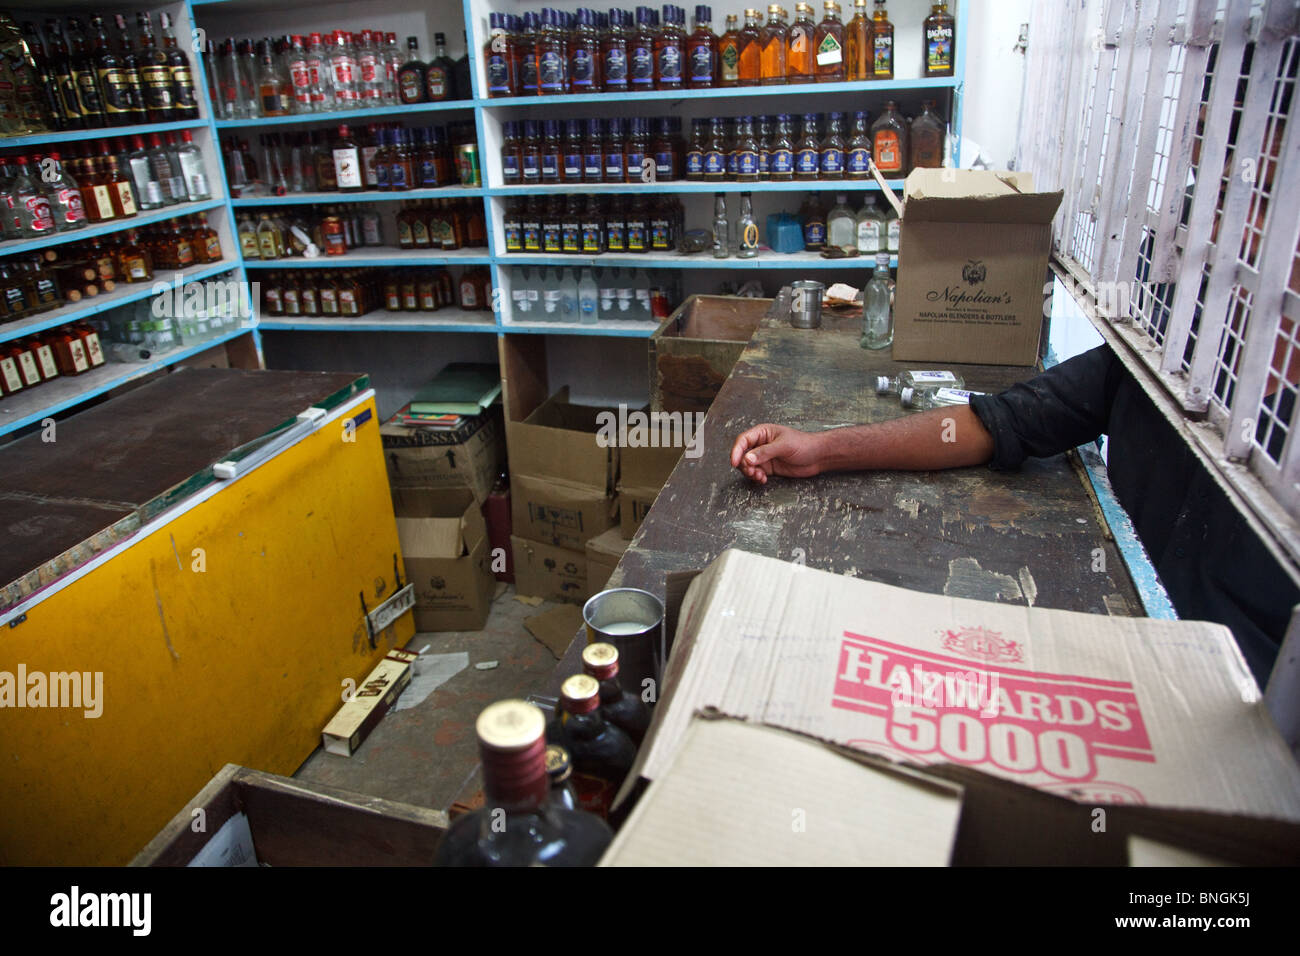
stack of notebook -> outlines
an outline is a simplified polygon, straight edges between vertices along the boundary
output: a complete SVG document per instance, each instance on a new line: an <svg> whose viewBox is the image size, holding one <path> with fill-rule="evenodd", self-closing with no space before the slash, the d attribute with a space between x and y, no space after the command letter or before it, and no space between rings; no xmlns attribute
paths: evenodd
<svg viewBox="0 0 1300 956"><path fill-rule="evenodd" d="M496 365L481 363L453 363L444 368L433 380L419 390L409 403L398 410L390 421L395 424L439 430L454 430L467 419L475 417L495 401L501 390L499 373Z"/></svg>

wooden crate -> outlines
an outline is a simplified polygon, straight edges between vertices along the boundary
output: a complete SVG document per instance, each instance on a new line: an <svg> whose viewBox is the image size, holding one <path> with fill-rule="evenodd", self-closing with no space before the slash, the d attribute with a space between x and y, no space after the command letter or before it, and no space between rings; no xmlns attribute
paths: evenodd
<svg viewBox="0 0 1300 956"><path fill-rule="evenodd" d="M449 820L445 812L404 804L227 764L131 861L132 866L187 866L226 822L240 814L246 815L258 862L273 866L429 866ZM195 832L196 820L202 819L202 832Z"/></svg>
<svg viewBox="0 0 1300 956"><path fill-rule="evenodd" d="M773 300L725 296L695 295L687 299L650 337L648 354L652 412L706 412L763 317L773 305Z"/></svg>

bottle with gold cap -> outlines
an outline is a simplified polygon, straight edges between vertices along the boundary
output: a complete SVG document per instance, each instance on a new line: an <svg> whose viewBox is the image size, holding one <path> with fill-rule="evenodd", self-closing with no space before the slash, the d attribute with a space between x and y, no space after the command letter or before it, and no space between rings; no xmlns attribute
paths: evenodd
<svg viewBox="0 0 1300 956"><path fill-rule="evenodd" d="M769 4L768 9L768 20L761 33L761 85L783 85L787 83L786 68L788 29L784 19L784 10L777 4Z"/></svg>
<svg viewBox="0 0 1300 956"><path fill-rule="evenodd" d="M608 722L623 730L631 739L635 745L640 746L650 723L651 714L647 705L638 695L623 689L619 677L619 654L615 645L605 642L588 644L582 651L583 671L600 682L601 713Z"/></svg>
<svg viewBox="0 0 1300 956"><path fill-rule="evenodd" d="M739 45L738 84L742 87L759 85L761 77L761 46L760 15L758 9L746 8L744 12L744 25L739 34Z"/></svg>
<svg viewBox="0 0 1300 956"><path fill-rule="evenodd" d="M603 821L589 813L564 807L552 799L544 732L545 718L539 707L521 700L506 700L492 704L481 712L476 724L483 773L485 800L483 808L455 820L439 844L432 863L439 866L588 866L596 864L614 834Z"/></svg>
<svg viewBox="0 0 1300 956"><path fill-rule="evenodd" d="M840 4L834 0L823 0L824 18L817 26L814 36L814 53L816 78L818 82L836 82L845 80L846 76L844 52L845 38L845 29L840 17Z"/></svg>
<svg viewBox="0 0 1300 956"><path fill-rule="evenodd" d="M787 45L787 81L792 84L810 82L814 81L816 73L816 63L814 54L816 26L810 4L801 2L796 4L796 17L789 30Z"/></svg>
<svg viewBox="0 0 1300 956"><path fill-rule="evenodd" d="M552 744L547 746L545 760L549 786L549 798L552 804L570 810L578 809L577 797L572 784L572 760L567 751L561 746Z"/></svg>
<svg viewBox="0 0 1300 956"><path fill-rule="evenodd" d="M623 730L607 721L601 710L600 682L589 674L576 674L565 680L561 686L560 740L556 742L565 747L572 757L574 769L574 788L582 808L606 816L611 803L631 768L636 754L635 744Z"/></svg>

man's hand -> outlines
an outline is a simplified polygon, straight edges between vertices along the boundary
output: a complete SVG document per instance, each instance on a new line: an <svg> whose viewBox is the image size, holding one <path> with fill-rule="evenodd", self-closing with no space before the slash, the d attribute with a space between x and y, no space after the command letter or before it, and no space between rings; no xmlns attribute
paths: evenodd
<svg viewBox="0 0 1300 956"><path fill-rule="evenodd" d="M731 464L752 480L762 484L772 475L787 477L809 477L819 474L822 469L820 436L777 424L764 423L747 430L736 439L731 452Z"/></svg>

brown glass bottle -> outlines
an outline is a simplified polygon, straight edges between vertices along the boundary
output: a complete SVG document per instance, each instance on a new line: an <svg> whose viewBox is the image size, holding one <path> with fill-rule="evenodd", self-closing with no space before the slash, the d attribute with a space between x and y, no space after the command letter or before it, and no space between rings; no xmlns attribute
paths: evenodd
<svg viewBox="0 0 1300 956"><path fill-rule="evenodd" d="M171 69L167 54L156 45L148 12L139 12L136 17L140 51L138 56L147 118L149 122L166 122L176 118Z"/></svg>
<svg viewBox="0 0 1300 956"><path fill-rule="evenodd" d="M894 101L888 101L881 115L872 125L872 150L874 163L885 178L902 178L906 176L909 153L908 130L906 122L898 111Z"/></svg>
<svg viewBox="0 0 1300 956"><path fill-rule="evenodd" d="M818 82L839 82L845 80L845 28L840 18L840 5L834 0L823 0L824 17L817 27L814 36L814 54L816 78Z"/></svg>
<svg viewBox="0 0 1300 956"><path fill-rule="evenodd" d="M117 275L128 283L151 281L153 274L153 266L152 257L148 251L139 241L139 235L135 229L125 231L123 242L115 249L117 261Z"/></svg>
<svg viewBox="0 0 1300 956"><path fill-rule="evenodd" d="M172 31L170 14L164 11L159 14L162 37L162 50L165 55L172 86L173 110L174 119L179 120L197 119L199 114L196 89L189 61L185 54L179 47Z"/></svg>
<svg viewBox="0 0 1300 956"><path fill-rule="evenodd" d="M655 37L653 43L655 88L661 90L681 89L684 84L686 37L682 24L678 21L677 8L672 5L665 4L663 8L664 16L664 25Z"/></svg>
<svg viewBox="0 0 1300 956"><path fill-rule="evenodd" d="M713 33L710 7L697 4L695 12L695 29L688 39L685 73L686 86L693 89L714 87L718 82L718 56L717 39Z"/></svg>
<svg viewBox="0 0 1300 956"><path fill-rule="evenodd" d="M783 85L787 83L787 60L788 28L784 20L784 12L778 4L770 4L768 8L768 20L762 31L760 39L761 55L760 76L762 85Z"/></svg>
<svg viewBox="0 0 1300 956"><path fill-rule="evenodd" d="M111 46L105 30L103 18L95 15L90 21L93 34L93 55L96 78L100 88L106 121L109 126L122 126L135 122L129 87L122 70L119 58Z"/></svg>
<svg viewBox="0 0 1300 956"><path fill-rule="evenodd" d="M872 78L872 21L866 10L868 0L854 0L854 16L845 28L845 79L849 81L860 81Z"/></svg>
<svg viewBox="0 0 1300 956"><path fill-rule="evenodd" d="M933 111L937 101L924 99L922 112L912 122L909 130L910 146L910 168L937 168L942 166L946 128L946 123Z"/></svg>
<svg viewBox="0 0 1300 956"><path fill-rule="evenodd" d="M801 2L796 4L796 17L790 28L787 43L787 81L793 84L813 81L816 73L815 44L816 24L813 19L811 5Z"/></svg>
<svg viewBox="0 0 1300 956"><path fill-rule="evenodd" d="M725 20L726 31L718 41L718 86L728 88L739 86L740 34L737 15L728 13Z"/></svg>
<svg viewBox="0 0 1300 956"><path fill-rule="evenodd" d="M881 80L894 79L894 28L888 17L885 0L875 0L872 28L872 79Z"/></svg>
<svg viewBox="0 0 1300 956"><path fill-rule="evenodd" d="M761 83L762 67L762 56L761 33L759 26L759 12L751 7L744 10L745 24L739 34L739 54L738 85L742 87L756 86Z"/></svg>
<svg viewBox="0 0 1300 956"><path fill-rule="evenodd" d="M932 11L923 23L923 77L939 77L952 76L954 71L955 47L955 18L948 13L946 1L932 4Z"/></svg>

